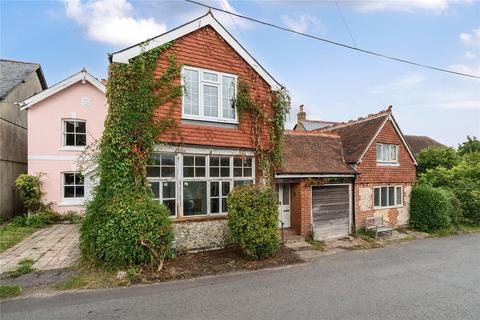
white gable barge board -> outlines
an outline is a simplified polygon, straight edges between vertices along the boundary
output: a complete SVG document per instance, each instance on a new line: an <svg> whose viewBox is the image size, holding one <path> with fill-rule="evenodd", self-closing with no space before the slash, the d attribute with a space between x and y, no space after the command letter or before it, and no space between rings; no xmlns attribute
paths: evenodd
<svg viewBox="0 0 480 320"><path fill-rule="evenodd" d="M213 15L209 13L190 22L147 41L125 49L111 54L110 57L111 62L124 63L128 63L130 59L139 55L142 51L142 44L146 43L145 47L145 51L147 51L175 40L181 37L193 32L206 26L211 26L257 73L270 85L273 90L277 90L282 87L240 44L213 16Z"/></svg>
<svg viewBox="0 0 480 320"><path fill-rule="evenodd" d="M19 103L22 110L26 109L43 100L63 90L80 81L86 81L90 83L103 93L105 93L106 89L105 85L85 70L83 70L61 81L47 89Z"/></svg>

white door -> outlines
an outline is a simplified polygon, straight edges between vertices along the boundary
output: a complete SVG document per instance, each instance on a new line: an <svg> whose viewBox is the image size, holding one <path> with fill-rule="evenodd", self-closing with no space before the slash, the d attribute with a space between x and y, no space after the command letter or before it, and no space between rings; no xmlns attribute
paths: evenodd
<svg viewBox="0 0 480 320"><path fill-rule="evenodd" d="M278 204L279 220L279 228L283 227L282 226L282 221L284 228L289 228L291 225L290 202L290 188L289 184L276 184L276 191L278 198L279 206Z"/></svg>

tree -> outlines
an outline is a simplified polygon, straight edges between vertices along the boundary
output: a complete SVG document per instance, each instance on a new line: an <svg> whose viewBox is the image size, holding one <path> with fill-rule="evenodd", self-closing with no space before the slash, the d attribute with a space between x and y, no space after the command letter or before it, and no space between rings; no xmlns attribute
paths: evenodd
<svg viewBox="0 0 480 320"><path fill-rule="evenodd" d="M418 167L417 172L418 174L425 173L429 169L434 169L441 166L447 169L451 169L453 167L458 164L460 159L455 149L448 147L429 147L422 150L417 156Z"/></svg>
<svg viewBox="0 0 480 320"><path fill-rule="evenodd" d="M459 155L463 155L471 153L480 152L480 142L474 135L473 138L467 135L467 141L459 145L458 149L458 153Z"/></svg>

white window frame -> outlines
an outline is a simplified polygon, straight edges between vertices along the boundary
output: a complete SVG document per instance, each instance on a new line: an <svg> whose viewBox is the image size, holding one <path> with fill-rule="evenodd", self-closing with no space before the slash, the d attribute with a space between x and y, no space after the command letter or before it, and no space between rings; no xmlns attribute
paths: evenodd
<svg viewBox="0 0 480 320"><path fill-rule="evenodd" d="M185 94L182 95L182 119L206 121L226 123L234 124L238 124L238 114L236 106L235 109L235 119L228 118L224 118L223 113L223 76L231 77L234 78L235 90L235 99L238 93L238 76L236 75L207 69L188 66L183 66L181 73L181 85L184 86L184 70L189 70L198 72L198 101L199 115L185 114L184 110L185 100ZM216 86L218 89L218 117L204 116L204 97L203 86L206 85ZM204 80L203 73L212 73L217 75L218 82Z"/></svg>
<svg viewBox="0 0 480 320"><path fill-rule="evenodd" d="M377 163L394 164L398 164L399 154L399 145L396 144L378 143L376 145L376 157ZM384 154L383 149L388 146L388 159L386 160L382 158ZM395 152L396 158L394 159L390 159L391 153L391 149L392 147L396 149L396 154ZM382 150L381 154L381 158L379 158L379 150L380 146Z"/></svg>
<svg viewBox="0 0 480 320"><path fill-rule="evenodd" d="M79 205L83 204L84 201L86 196L86 179L84 175L79 171L62 171L61 174L61 197L62 201L60 205ZM65 187L67 186L72 187L83 186L84 190L84 196L82 197L65 197ZM83 185L78 184L78 185L74 183L73 185L65 185L65 174L79 174L83 175Z"/></svg>
<svg viewBox="0 0 480 320"><path fill-rule="evenodd" d="M223 152L214 153L215 149L211 153L205 152L200 153L196 152L180 153L175 152L175 177L162 178L160 177L149 177L147 178L149 182L160 182L159 194L160 198L156 200L162 202L163 192L162 182L176 182L176 205L175 207L176 211L174 215L171 215L172 218L178 218L182 217L191 218L209 216L226 216L228 212L211 213L211 182L220 182L219 197L221 199L222 186L222 182L230 182L230 192L233 190L237 181L251 181L254 185L256 180L255 173L255 157L252 155L247 155L246 157L252 158L252 175L249 177L234 177L233 170L234 158L240 157L238 158L244 157L244 155L236 154L230 154ZM206 182L206 200L207 202L206 213L194 215L184 215L183 208L183 196L184 182L197 181ZM183 158L186 156L205 156L205 177L183 177ZM229 158L229 177L210 177L210 157ZM172 154L171 152L165 151L155 151L155 153L166 154ZM219 203L220 212L221 210L221 200Z"/></svg>
<svg viewBox="0 0 480 320"><path fill-rule="evenodd" d="M147 177L148 183L159 183L159 198L153 198L158 201L162 204L164 199L163 196L163 182L175 182L175 197L176 195L175 204L175 212L169 216L176 217L178 210L177 200L178 194L178 182L176 181L178 164L177 163L177 157L174 153L168 152L162 152L158 154L174 156L175 165L174 170L175 173L173 177L163 177L161 172L162 168L162 159L160 156L160 164L154 166L159 168L160 172L158 177ZM166 198L169 199L171 198Z"/></svg>
<svg viewBox="0 0 480 320"><path fill-rule="evenodd" d="M87 144L87 121L83 119L77 119L65 118L63 119L62 120L62 145L60 150L84 150ZM68 121L80 122L84 122L85 124L85 146L67 145L66 144L66 134L67 136L66 127ZM69 134L73 134L77 135L77 133L71 133Z"/></svg>
<svg viewBox="0 0 480 320"><path fill-rule="evenodd" d="M382 209L395 208L399 208L404 206L404 199L403 186L399 185L384 185L380 186L375 186L373 189L373 205L374 209ZM382 193L382 188L387 188L387 204L389 198L388 191L390 187L394 187L394 205L390 205L384 206L381 205ZM375 204L375 190L378 189L379 191L379 204L377 207ZM397 188L400 188L401 192L401 203L399 204L398 205L397 192Z"/></svg>

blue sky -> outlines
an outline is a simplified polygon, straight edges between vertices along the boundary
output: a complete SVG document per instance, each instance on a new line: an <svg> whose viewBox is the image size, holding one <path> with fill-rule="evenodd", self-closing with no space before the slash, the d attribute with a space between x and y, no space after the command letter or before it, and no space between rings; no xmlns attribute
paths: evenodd
<svg viewBox="0 0 480 320"><path fill-rule="evenodd" d="M380 59L234 18L214 13L225 26L275 78L290 90L292 98L292 112L287 127L292 128L299 105L304 103L308 118L340 121L355 118L384 109L391 104L396 118L405 134L428 135L446 144L454 146L465 140L466 135L480 136L480 80L450 75ZM253 1L203 0L203 2L297 30L363 48L448 69L480 75L480 1L471 0L365 1ZM206 9L181 1L84 0L50 1L1 1L1 58L37 62L41 64L49 86L78 71L85 65L96 77L106 78L108 65L107 54L175 27L205 13ZM347 32L347 25L353 37Z"/></svg>

